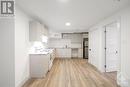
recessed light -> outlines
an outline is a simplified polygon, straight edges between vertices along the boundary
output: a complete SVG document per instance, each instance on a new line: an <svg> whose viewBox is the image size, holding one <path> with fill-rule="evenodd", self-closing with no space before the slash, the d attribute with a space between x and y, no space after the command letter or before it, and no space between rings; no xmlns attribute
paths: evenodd
<svg viewBox="0 0 130 87"><path fill-rule="evenodd" d="M66 25L67 26L71 26L71 23L70 22L66 22L65 26Z"/></svg>

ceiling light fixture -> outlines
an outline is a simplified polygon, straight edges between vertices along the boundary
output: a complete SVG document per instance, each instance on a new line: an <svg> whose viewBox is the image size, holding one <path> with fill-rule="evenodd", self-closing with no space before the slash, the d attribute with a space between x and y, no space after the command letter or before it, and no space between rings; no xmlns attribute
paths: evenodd
<svg viewBox="0 0 130 87"><path fill-rule="evenodd" d="M68 22L64 25L69 26L71 26L71 24L72 23Z"/></svg>

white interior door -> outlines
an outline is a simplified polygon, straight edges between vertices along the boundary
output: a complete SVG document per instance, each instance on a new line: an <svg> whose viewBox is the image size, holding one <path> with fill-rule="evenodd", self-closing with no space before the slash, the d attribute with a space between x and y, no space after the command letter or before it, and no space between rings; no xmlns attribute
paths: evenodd
<svg viewBox="0 0 130 87"><path fill-rule="evenodd" d="M88 59L89 63L93 64L92 63L93 55L92 48L93 50L93 35L92 37L93 33L91 32L89 32L89 61Z"/></svg>
<svg viewBox="0 0 130 87"><path fill-rule="evenodd" d="M119 26L118 28L117 23L113 23L111 24L106 26L106 72L108 72L117 71L119 68L119 55L120 51L119 53L120 44L120 40L118 39L120 39L119 34L120 36L119 31Z"/></svg>
<svg viewBox="0 0 130 87"><path fill-rule="evenodd" d="M101 30L97 29L96 30L89 32L89 63L90 63L98 68L99 67L99 63L100 51L99 53L100 45L100 31Z"/></svg>

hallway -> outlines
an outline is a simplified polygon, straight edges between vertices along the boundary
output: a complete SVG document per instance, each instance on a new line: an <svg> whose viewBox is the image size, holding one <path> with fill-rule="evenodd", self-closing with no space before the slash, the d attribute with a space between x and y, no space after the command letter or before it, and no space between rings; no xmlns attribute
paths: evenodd
<svg viewBox="0 0 130 87"><path fill-rule="evenodd" d="M108 78L106 77L110 74L104 74L100 73L97 69L88 63L87 63L85 59L55 59L54 64L51 70L47 75L48 76L44 78L46 79L32 79L25 84L24 87L118 87L115 81L116 80L112 80L115 78Z"/></svg>

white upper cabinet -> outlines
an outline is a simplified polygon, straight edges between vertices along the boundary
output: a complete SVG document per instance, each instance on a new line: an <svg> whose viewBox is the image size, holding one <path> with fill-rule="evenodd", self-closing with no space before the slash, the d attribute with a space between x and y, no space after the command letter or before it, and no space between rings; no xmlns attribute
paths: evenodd
<svg viewBox="0 0 130 87"><path fill-rule="evenodd" d="M49 37L52 38L62 38L62 34L61 33L49 32Z"/></svg>
<svg viewBox="0 0 130 87"><path fill-rule="evenodd" d="M31 21L30 24L29 37L30 35L29 39L30 37L30 41L42 41L42 36L48 36L48 30L43 26L45 25L43 25L39 22L35 21Z"/></svg>
<svg viewBox="0 0 130 87"><path fill-rule="evenodd" d="M44 36L48 36L49 31L48 30L42 23L41 25L42 33Z"/></svg>

